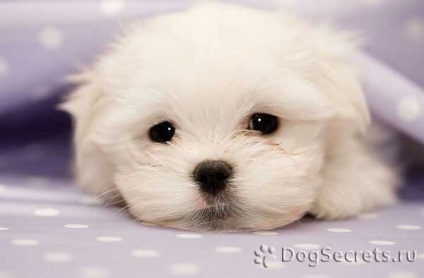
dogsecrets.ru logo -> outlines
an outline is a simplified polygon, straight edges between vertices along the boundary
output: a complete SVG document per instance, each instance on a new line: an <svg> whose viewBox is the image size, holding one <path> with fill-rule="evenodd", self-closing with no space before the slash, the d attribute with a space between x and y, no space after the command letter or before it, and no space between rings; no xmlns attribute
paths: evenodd
<svg viewBox="0 0 424 278"><path fill-rule="evenodd" d="M302 250L298 248L283 247L277 251L275 247L262 244L258 249L254 251L254 263L263 267L266 268L281 266L285 263L297 262L298 263L305 263L310 267L316 267L322 263L366 263L411 263L416 261L417 257L417 251L413 250L382 250L378 248L375 248L371 250L353 250L343 251L335 250L331 247L324 247L312 250Z"/></svg>

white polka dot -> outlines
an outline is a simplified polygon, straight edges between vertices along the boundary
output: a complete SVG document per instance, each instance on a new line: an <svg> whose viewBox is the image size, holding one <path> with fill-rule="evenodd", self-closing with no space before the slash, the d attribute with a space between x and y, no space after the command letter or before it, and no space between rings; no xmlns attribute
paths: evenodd
<svg viewBox="0 0 424 278"><path fill-rule="evenodd" d="M316 244L304 243L300 243L302 244L297 244L293 245L297 248L302 249L308 249L306 250L312 249L316 249L320 248L320 246Z"/></svg>
<svg viewBox="0 0 424 278"><path fill-rule="evenodd" d="M202 237L202 235L196 234L178 234L177 237L187 239L197 239Z"/></svg>
<svg viewBox="0 0 424 278"><path fill-rule="evenodd" d="M241 248L233 246L218 246L220 247L216 247L215 250L218 253L237 253L241 252Z"/></svg>
<svg viewBox="0 0 424 278"><path fill-rule="evenodd" d="M402 224L404 225L399 225L398 224L397 229L406 230L420 230L421 228L420 226L416 225L410 225Z"/></svg>
<svg viewBox="0 0 424 278"><path fill-rule="evenodd" d="M327 231L337 233L346 233L351 232L351 229L343 228L328 228Z"/></svg>
<svg viewBox="0 0 424 278"><path fill-rule="evenodd" d="M80 273L79 277L84 278L106 278L110 277L110 274L108 270L104 268L100 267L85 267L80 269Z"/></svg>
<svg viewBox="0 0 424 278"><path fill-rule="evenodd" d="M84 224L68 224L64 225L65 228L74 229L82 229L89 228L89 226Z"/></svg>
<svg viewBox="0 0 424 278"><path fill-rule="evenodd" d="M1 271L0 269L0 278L13 278L16 276L12 273L14 272L8 271Z"/></svg>
<svg viewBox="0 0 424 278"><path fill-rule="evenodd" d="M6 227L0 227L0 231L6 231L10 229Z"/></svg>
<svg viewBox="0 0 424 278"><path fill-rule="evenodd" d="M41 45L47 49L56 49L60 48L63 43L63 35L60 29L57 29L59 28L52 26L51 26L43 28L39 34L39 40L41 44Z"/></svg>
<svg viewBox="0 0 424 278"><path fill-rule="evenodd" d="M253 234L263 236L271 236L278 235L278 232L272 231L255 231L257 232L253 232Z"/></svg>
<svg viewBox="0 0 424 278"><path fill-rule="evenodd" d="M419 103L418 100L410 96L406 96L399 101L397 109L397 112L400 119L406 122L411 122L419 118L421 112L421 108Z"/></svg>
<svg viewBox="0 0 424 278"><path fill-rule="evenodd" d="M42 209L38 209L34 211L34 215L42 217L53 217L59 215L59 211L55 210L57 209L48 208L44 208Z"/></svg>
<svg viewBox="0 0 424 278"><path fill-rule="evenodd" d="M102 242L119 242L123 240L121 237L104 236L100 236L102 237L97 237L96 240Z"/></svg>
<svg viewBox="0 0 424 278"><path fill-rule="evenodd" d="M16 246L21 246L26 247L35 246L39 244L40 243L36 240L30 239L14 239L16 240L12 240L12 244Z"/></svg>
<svg viewBox="0 0 424 278"><path fill-rule="evenodd" d="M365 213L361 214L357 217L361 219L372 220L370 219L375 219L379 218L378 214L374 213Z"/></svg>
<svg viewBox="0 0 424 278"><path fill-rule="evenodd" d="M63 263L70 262L72 259L72 255L68 253L62 252L48 252L43 255L43 260L50 262L59 263Z"/></svg>
<svg viewBox="0 0 424 278"><path fill-rule="evenodd" d="M389 278L418 278L418 275L412 272L392 272L391 274L390 272Z"/></svg>
<svg viewBox="0 0 424 278"><path fill-rule="evenodd" d="M404 27L404 31L405 37L411 41L423 41L424 39L424 20L423 18L413 17L414 18L410 18L405 22Z"/></svg>
<svg viewBox="0 0 424 278"><path fill-rule="evenodd" d="M102 0L100 4L100 7L103 14L107 16L115 16L122 12L122 11L124 8L125 2L121 0Z"/></svg>
<svg viewBox="0 0 424 278"><path fill-rule="evenodd" d="M156 250L140 249L135 249L137 250L133 250L131 253L132 256L140 258L154 258L159 257L160 253Z"/></svg>
<svg viewBox="0 0 424 278"><path fill-rule="evenodd" d="M7 74L9 70L9 66L5 59L4 59L0 57L0 78L6 75L7 75Z"/></svg>
<svg viewBox="0 0 424 278"><path fill-rule="evenodd" d="M277 260L272 260L274 261L267 261L266 264L266 269L279 269L284 268L285 265L282 262Z"/></svg>
<svg viewBox="0 0 424 278"><path fill-rule="evenodd" d="M370 241L371 244L376 245L380 245L384 246L395 245L395 242L387 241L376 240L374 241Z"/></svg>
<svg viewBox="0 0 424 278"><path fill-rule="evenodd" d="M199 273L201 268L200 267L199 265L186 263L180 263L176 264L171 264L170 269L171 273L181 275L192 275L197 274Z"/></svg>

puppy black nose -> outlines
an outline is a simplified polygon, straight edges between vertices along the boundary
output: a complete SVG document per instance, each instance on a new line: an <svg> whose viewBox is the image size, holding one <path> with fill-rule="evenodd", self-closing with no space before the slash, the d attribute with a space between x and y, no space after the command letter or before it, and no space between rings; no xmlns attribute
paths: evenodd
<svg viewBox="0 0 424 278"><path fill-rule="evenodd" d="M215 196L226 187L228 178L232 175L232 167L224 161L216 160L206 160L197 165L194 171L193 175L195 180L199 185L201 190L204 192Z"/></svg>

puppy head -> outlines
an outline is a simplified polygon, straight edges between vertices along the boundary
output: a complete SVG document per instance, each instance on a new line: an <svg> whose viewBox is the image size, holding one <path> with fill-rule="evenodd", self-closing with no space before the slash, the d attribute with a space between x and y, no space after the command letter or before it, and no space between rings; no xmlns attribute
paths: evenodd
<svg viewBox="0 0 424 278"><path fill-rule="evenodd" d="M320 65L322 53L317 53L312 39L306 40L304 36L309 36L308 27L292 19L283 20L276 15L240 7L207 5L185 13L162 16L133 27L107 55L100 60L84 87L64 106L77 117L77 165L80 176L88 176L83 172L91 172L87 187L95 187L97 181L110 180L125 200L131 213L138 219L178 228L203 230L268 229L284 225L294 221L308 211L322 182L319 173L325 161L326 138L323 134L331 118L338 117L354 118L358 113L349 107L334 109L334 103L345 105L321 88L327 85L328 76L322 78L314 73ZM102 170L99 165L109 165ZM289 22L295 24L286 29Z"/></svg>

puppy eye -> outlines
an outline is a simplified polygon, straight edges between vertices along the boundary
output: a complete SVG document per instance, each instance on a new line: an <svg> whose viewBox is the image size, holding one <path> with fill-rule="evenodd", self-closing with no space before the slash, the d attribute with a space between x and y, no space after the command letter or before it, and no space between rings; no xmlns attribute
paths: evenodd
<svg viewBox="0 0 424 278"><path fill-rule="evenodd" d="M166 121L163 122L158 124L157 124L150 128L149 133L150 139L155 142L163 143L167 142L171 140L175 133L175 128L170 122Z"/></svg>
<svg viewBox="0 0 424 278"><path fill-rule="evenodd" d="M269 114L261 113L255 113L257 114L253 114L250 120L248 128L252 130L254 130L258 131L262 134L269 134L275 131L278 127L278 121L277 117Z"/></svg>

